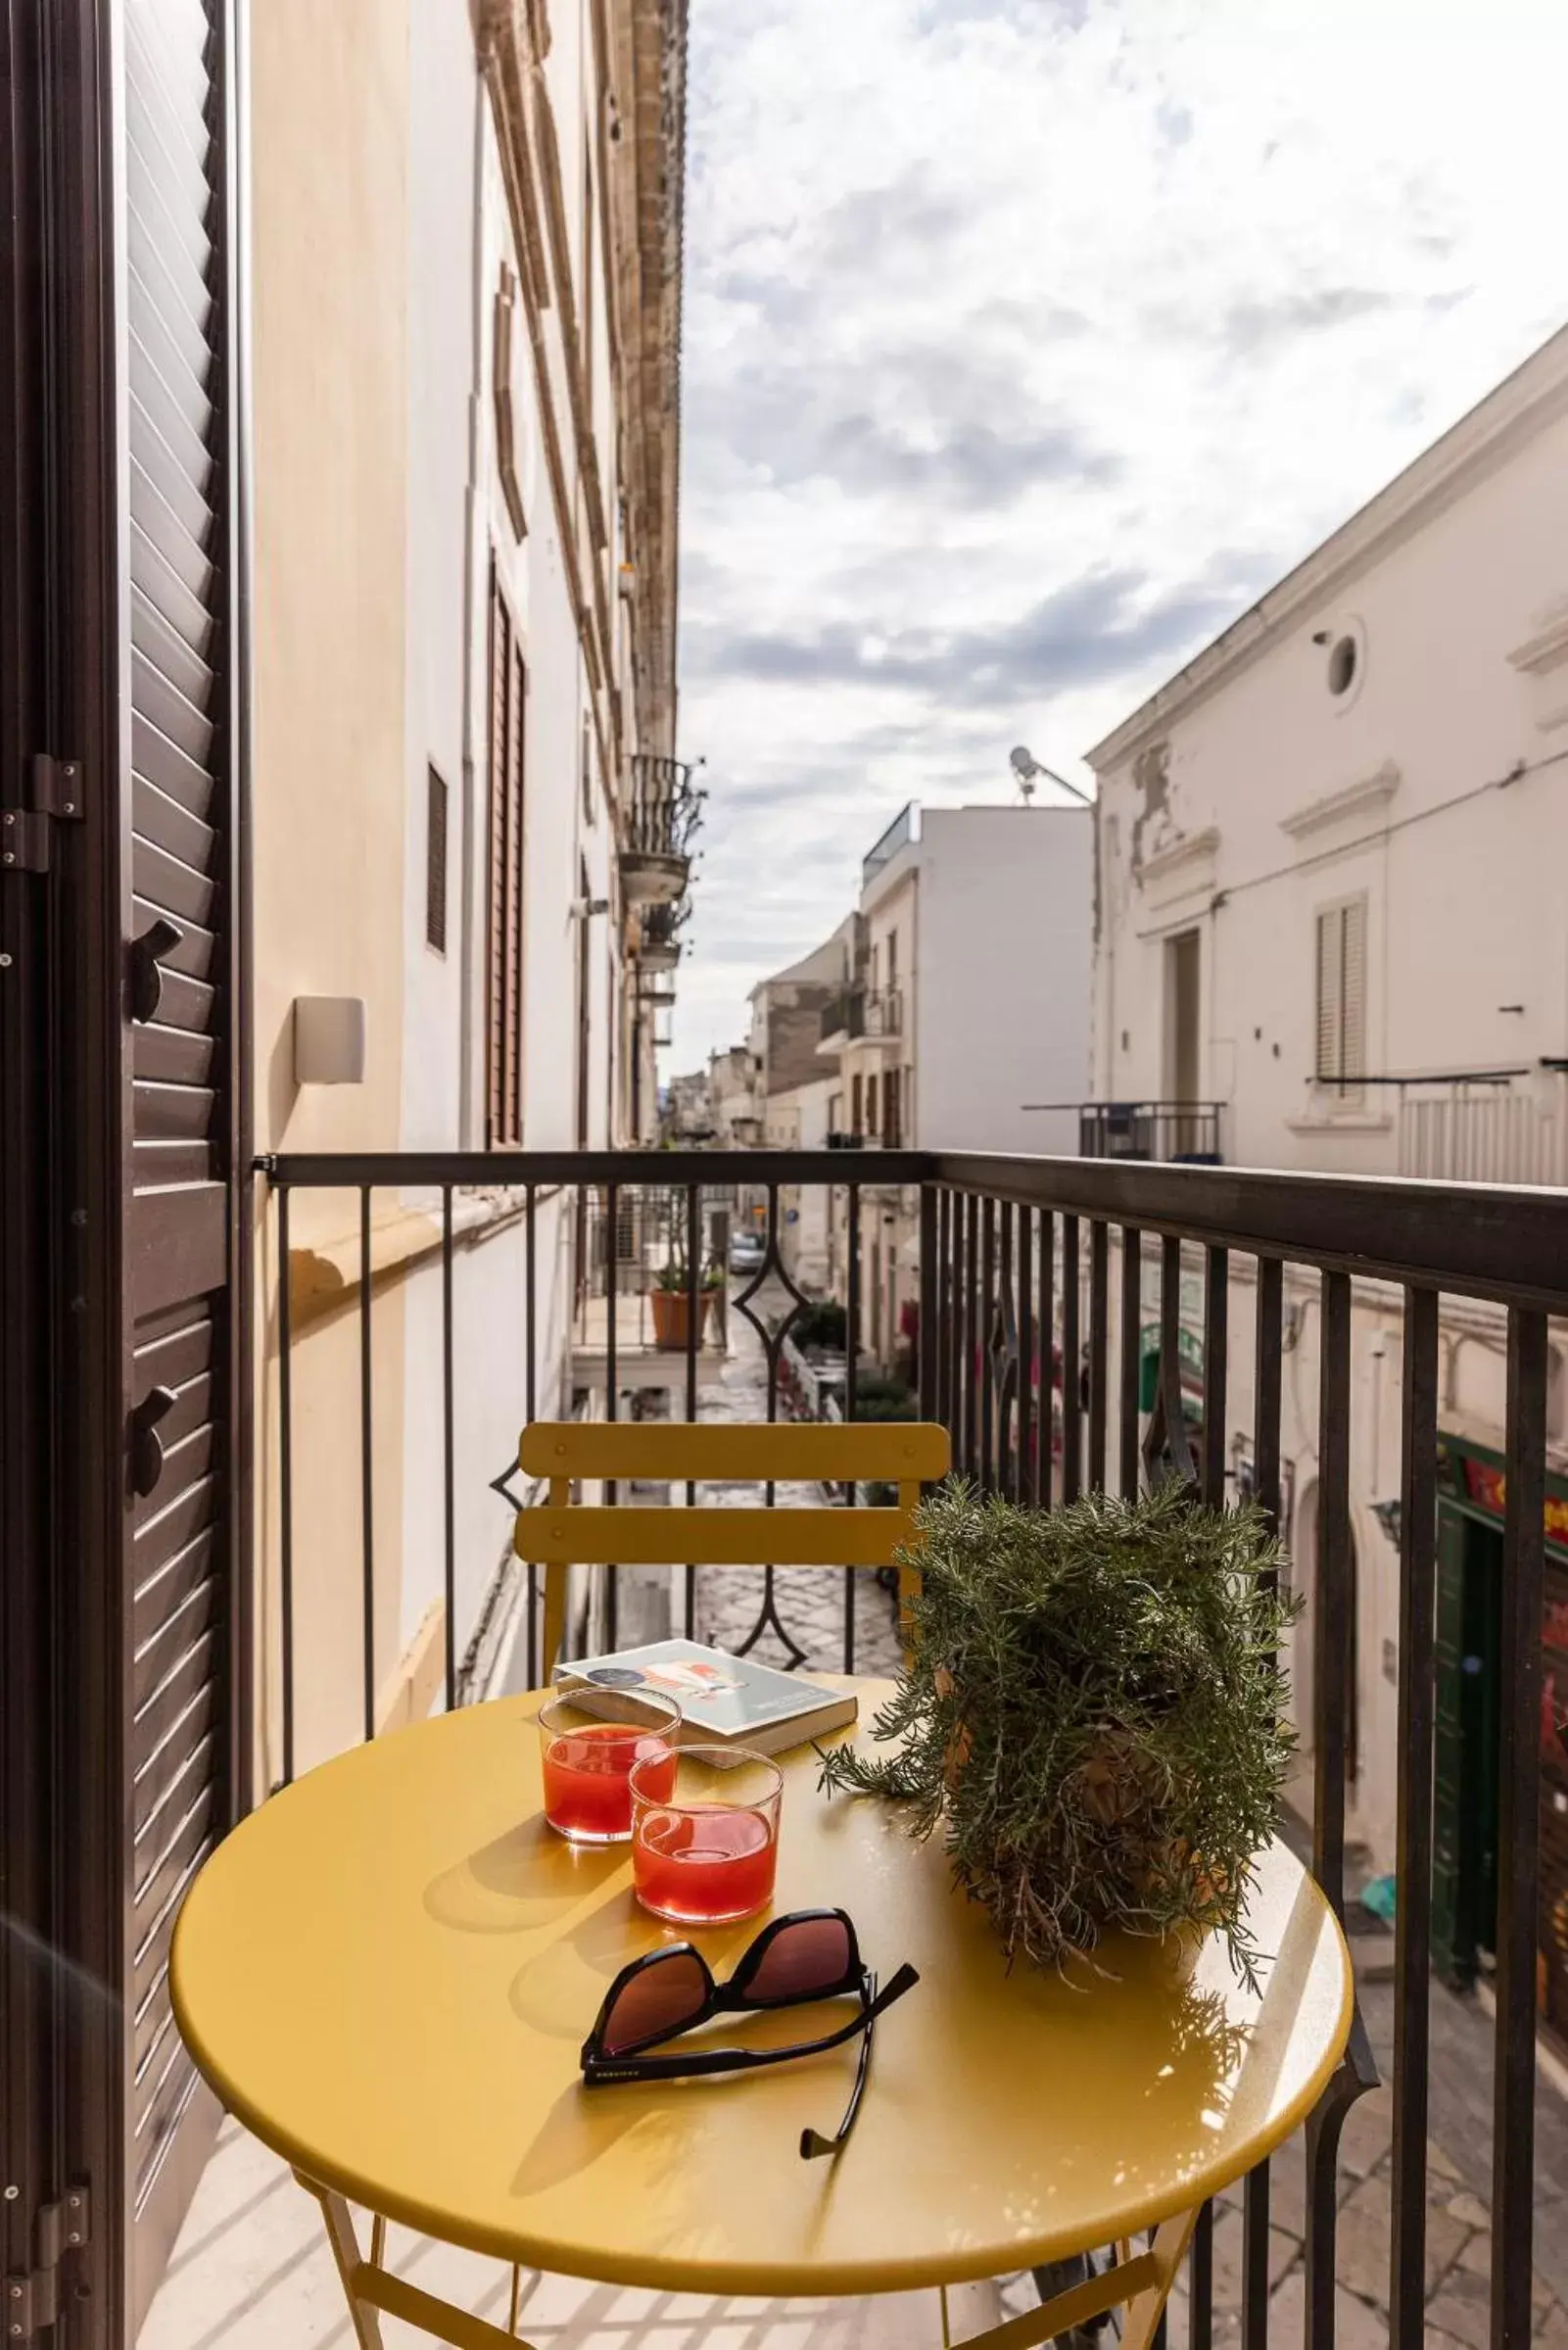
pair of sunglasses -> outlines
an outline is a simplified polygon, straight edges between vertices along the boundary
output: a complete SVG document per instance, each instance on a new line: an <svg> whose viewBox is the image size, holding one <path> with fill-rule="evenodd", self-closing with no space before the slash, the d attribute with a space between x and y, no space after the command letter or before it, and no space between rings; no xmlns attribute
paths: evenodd
<svg viewBox="0 0 1568 2350"><path fill-rule="evenodd" d="M838 2152L854 2125L868 2077L875 2019L919 1982L914 1966L902 1965L882 1990L862 1960L852 1921L842 1909L796 1911L771 1922L745 1951L728 1982L719 1984L700 1952L687 1942L664 1947L627 1965L613 1981L580 2056L586 2087L721 2074L783 2063L826 2051L863 2035L856 2078L843 2120L832 2138L810 2129L802 2132L799 2152L806 2159ZM699 2046L675 2055L643 2053L725 2013L774 2009L842 1995L859 1996L860 2014L826 2036L778 2048Z"/></svg>

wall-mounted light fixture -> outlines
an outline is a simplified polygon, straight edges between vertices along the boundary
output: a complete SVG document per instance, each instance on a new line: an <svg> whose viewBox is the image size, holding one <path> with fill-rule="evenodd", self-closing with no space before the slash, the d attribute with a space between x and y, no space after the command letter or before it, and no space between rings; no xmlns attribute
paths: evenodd
<svg viewBox="0 0 1568 2350"><path fill-rule="evenodd" d="M293 1008L294 1076L297 1084L360 1084L364 1079L366 1048L365 1001L358 997L298 997Z"/></svg>

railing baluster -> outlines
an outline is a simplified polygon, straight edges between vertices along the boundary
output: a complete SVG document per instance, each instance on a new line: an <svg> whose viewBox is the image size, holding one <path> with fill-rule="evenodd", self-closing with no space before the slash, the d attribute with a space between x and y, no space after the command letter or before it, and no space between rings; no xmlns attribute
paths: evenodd
<svg viewBox="0 0 1568 2350"><path fill-rule="evenodd" d="M1324 1271L1321 1277L1317 1540L1313 1586L1314 1808L1313 1873L1342 1921L1349 1675L1355 1643L1348 1637L1353 1589L1349 1514L1349 1473L1352 1304L1350 1277L1341 1271ZM1345 2109L1338 2076L1309 2121L1307 2139L1306 2350L1333 2350L1335 2331L1338 2147Z"/></svg>
<svg viewBox="0 0 1568 2350"><path fill-rule="evenodd" d="M1228 1367L1228 1254L1221 1246L1206 1250L1204 1367L1204 1435L1202 1468L1202 1497L1208 1508L1222 1509L1225 1498L1227 1371ZM1189 2274L1191 2350L1210 2350L1212 2340L1213 2209L1211 2201L1201 2207L1192 2246Z"/></svg>
<svg viewBox="0 0 1568 2350"><path fill-rule="evenodd" d="M996 1380L996 1357L993 1344L997 1307L995 1204L988 1194L980 1206L980 1315L978 1340L979 1421L979 1477L983 1486L993 1490L997 1483L995 1458L997 1411Z"/></svg>
<svg viewBox="0 0 1568 2350"><path fill-rule="evenodd" d="M1035 1344L1033 1240L1035 1211L1023 1205L1018 1217L1018 1342L1016 1453L1018 1476L1018 1499L1026 1506L1036 1506L1038 1497L1033 1363Z"/></svg>
<svg viewBox="0 0 1568 2350"><path fill-rule="evenodd" d="M857 1569L846 1565L842 1572L843 1636L842 1642L843 1671L851 1675L855 1669L856 1640L856 1595ZM844 1498L852 1507L858 1498L854 1482L849 1482ZM846 1417L854 1416L849 1402L849 1388L846 1380ZM925 1275L923 1251L922 1279L924 1288Z"/></svg>
<svg viewBox="0 0 1568 2350"><path fill-rule="evenodd" d="M1118 1388L1118 1481L1121 1498L1129 1502L1137 1500L1140 1482L1139 1415L1141 1364L1141 1232L1136 1226L1123 1226L1121 1233Z"/></svg>
<svg viewBox="0 0 1568 2350"><path fill-rule="evenodd" d="M951 1255L949 1329L950 1377L947 1424L950 1432L953 1468L961 1474L967 1471L965 1417L967 1409L965 1367L967 1352L967 1268L966 1263L967 1204L963 1193L951 1194Z"/></svg>
<svg viewBox="0 0 1568 2350"><path fill-rule="evenodd" d="M1063 1256L1062 1278L1063 1323L1062 1363L1063 1433L1062 1497L1064 1504L1077 1499L1082 1490L1082 1438L1081 1434L1080 1347L1079 1220L1076 1216L1063 1216Z"/></svg>
<svg viewBox="0 0 1568 2350"><path fill-rule="evenodd" d="M1108 1472L1109 1225L1097 1217L1090 1225L1089 1436L1089 1478L1091 1489L1104 1491Z"/></svg>
<svg viewBox="0 0 1568 2350"><path fill-rule="evenodd" d="M701 1317L707 1293L699 1287L695 1304L689 1311L686 1359L685 1415L688 1421L694 1421L698 1415L697 1378L697 1355ZM687 1185L686 1243L689 1267L696 1267L701 1247L701 1208L699 1187L694 1181ZM688 1561L684 1570L685 1629L688 1640L695 1638L695 1564ZM686 1503L689 1508L695 1507L696 1491L693 1480L686 1484Z"/></svg>
<svg viewBox="0 0 1568 2350"><path fill-rule="evenodd" d="M936 1255L934 1296L937 1324L932 1333L936 1377L933 1417L951 1431L953 1416L954 1319L952 1248L952 1219L953 1193L945 1186L936 1186Z"/></svg>
<svg viewBox="0 0 1568 2350"><path fill-rule="evenodd" d="M456 1702L454 1393L453 1327L453 1194L451 1185L443 1186L442 1271L443 1349L443 1499L444 1503L445 1699L447 1710L454 1710Z"/></svg>
<svg viewBox="0 0 1568 2350"><path fill-rule="evenodd" d="M964 1376L966 1399L964 1444L964 1471L972 1478L979 1478L979 1402L978 1389L984 1354L984 1335L980 1316L980 1239L979 1199L972 1194L966 1199L966 1297Z"/></svg>
<svg viewBox="0 0 1568 2350"><path fill-rule="evenodd" d="M848 1182L847 1222L845 1419L855 1419L858 1394L858 1364L860 1314L860 1192L858 1183L851 1178ZM848 1499L853 1503L854 1494L851 1489Z"/></svg>
<svg viewBox="0 0 1568 2350"><path fill-rule="evenodd" d="M1498 1737L1497 1906L1492 2221L1492 2350L1526 2350L1532 2324L1533 2218L1542 1692L1547 1330L1544 1315L1515 1307L1508 1314L1504 1531L1500 1604L1501 1713Z"/></svg>
<svg viewBox="0 0 1568 2350"><path fill-rule="evenodd" d="M938 1372L937 1331L939 1289L938 1201L935 1186L925 1180L920 1187L919 1274L919 1313L917 1388L922 1417L928 1420L938 1416L937 1396Z"/></svg>
<svg viewBox="0 0 1568 2350"><path fill-rule="evenodd" d="M1207 2201L1200 2207L1189 2257L1189 2350L1211 2350L1212 2338L1212 2248L1213 2211L1212 2202Z"/></svg>
<svg viewBox="0 0 1568 2350"><path fill-rule="evenodd" d="M374 1628L375 1607L373 1522L373 1449L371 1318L371 1186L360 1187L360 1433L361 1445L363 1735L367 1742L375 1736Z"/></svg>
<svg viewBox="0 0 1568 2350"><path fill-rule="evenodd" d="M1266 2159L1246 2176L1243 2190L1242 2299L1242 2350L1268 2350L1269 2336L1270 2171Z"/></svg>
<svg viewBox="0 0 1568 2350"><path fill-rule="evenodd" d="M527 1419L531 1422L538 1417L536 1330L537 1320L537 1236L536 1186L531 1183L526 1187L525 1255L525 1411Z"/></svg>
<svg viewBox="0 0 1568 2350"><path fill-rule="evenodd" d="M613 1424L619 1418L617 1334L619 1232L619 1185L612 1182L606 1188L606 1350L605 1355L606 1419ZM618 1626L618 1598L616 1568L613 1563L603 1565L605 1584L605 1646L612 1651L616 1645ZM618 1480L610 1479L604 1483L605 1504L614 1507L618 1499Z"/></svg>
<svg viewBox="0 0 1568 2350"><path fill-rule="evenodd" d="M998 1284L1003 1345L997 1387L996 1429L998 1489L1012 1502L1019 1499L1019 1472L1016 1432L1019 1384L1018 1364L1019 1322L1015 1256L1015 1212L1012 1202L1000 1203L998 1222Z"/></svg>
<svg viewBox="0 0 1568 2350"><path fill-rule="evenodd" d="M1327 1271L1321 1276L1317 1542L1312 1604L1314 1725L1314 1872L1337 1914L1343 1919L1346 1762L1349 1722L1349 1672L1354 1647L1349 1613L1354 1594L1349 1511L1352 1300L1349 1275Z"/></svg>
<svg viewBox="0 0 1568 2350"><path fill-rule="evenodd" d="M1435 1577L1436 1565L1439 1298L1429 1289L1411 1287L1405 1293L1402 1404L1401 1579L1397 1757L1397 1835L1399 1896L1397 1904L1390 2309L1390 2350L1422 2350L1425 2322L1425 2240L1428 2101L1429 1985L1432 1912Z"/></svg>
<svg viewBox="0 0 1568 2350"><path fill-rule="evenodd" d="M1257 1273L1254 1421L1254 1486L1258 1500L1276 1535L1281 1531L1281 1432L1283 1339L1283 1265L1278 1259L1259 1258Z"/></svg>
<svg viewBox="0 0 1568 2350"><path fill-rule="evenodd" d="M1187 1486L1197 1487L1199 1473L1193 1459L1181 1390L1180 1367L1182 1247L1179 1236L1168 1234L1162 1241L1161 1306L1157 1412L1163 1418L1172 1473Z"/></svg>
<svg viewBox="0 0 1568 2350"><path fill-rule="evenodd" d="M1280 1516L1280 1421L1282 1398L1283 1265L1278 1259L1259 1258L1257 1262L1253 1463L1255 1496L1276 1535ZM1243 2193L1242 2302L1242 2350L1268 2350L1269 2326L1270 2171L1266 2160L1246 2177Z"/></svg>
<svg viewBox="0 0 1568 2350"><path fill-rule="evenodd" d="M291 1785L294 1775L295 1730L295 1666L294 1644L292 1338L292 1311L290 1266L290 1191L286 1182L278 1187L278 1282L280 1529L280 1687L282 1725L282 1785Z"/></svg>
<svg viewBox="0 0 1568 2350"><path fill-rule="evenodd" d="M1213 1510L1223 1509L1226 1497L1229 1255L1223 1247L1210 1247L1206 1252L1202 1490L1205 1503Z"/></svg>
<svg viewBox="0 0 1568 2350"><path fill-rule="evenodd" d="M1036 1346L1038 1357L1035 1425L1036 1492L1038 1505L1048 1509L1054 1505L1055 1395L1055 1307L1056 1219L1050 1209L1041 1211L1038 1230Z"/></svg>

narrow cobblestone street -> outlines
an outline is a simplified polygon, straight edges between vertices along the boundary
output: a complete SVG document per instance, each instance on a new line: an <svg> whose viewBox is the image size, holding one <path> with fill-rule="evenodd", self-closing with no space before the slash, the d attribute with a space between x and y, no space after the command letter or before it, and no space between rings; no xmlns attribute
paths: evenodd
<svg viewBox="0 0 1568 2350"><path fill-rule="evenodd" d="M1428 2350L1489 2350L1492 2024L1483 2007L1432 1981L1426 2283ZM1392 2164L1393 1936L1354 1905L1351 1936L1362 2014L1384 2085L1360 2098L1346 2121L1340 2148L1336 2316L1338 2350L1377 2350L1387 2344ZM1538 2089L1535 2339L1548 2350L1568 2350L1568 2100L1544 2077ZM1269 2272L1278 2340L1297 2338L1303 2324L1306 2166L1304 2134L1295 2135L1271 2164ZM845 1573L830 1568L781 1570L776 1579L776 1611L804 1655L804 1671L844 1670ZM698 1573L697 1637L736 1650L753 1633L766 1605L764 1570L709 1568ZM760 1340L732 1310L729 1352L718 1377L698 1398L702 1419L737 1420L766 1415L766 1369ZM1213 2342L1218 2350L1241 2342L1242 2191L1239 2183L1217 2199L1213 2236ZM893 1602L870 1574L852 1576L856 1603L854 1670L890 1675L899 1654ZM1032 2282L1026 2276L1006 2280L1003 2300L1010 2315L1035 2306ZM1184 2280L1171 2296L1171 2340L1177 2350L1190 2339ZM771 1622L759 1633L752 1653L765 1661L787 1664L788 1655ZM818 1487L780 1486L779 1507L821 1500ZM755 1487L715 1489L712 1498L737 1506L756 1501Z"/></svg>
<svg viewBox="0 0 1568 2350"><path fill-rule="evenodd" d="M846 1670L845 1626L846 1583L852 1588L854 1604L853 1671L868 1675L888 1675L896 1669L899 1654L894 1600L871 1573L831 1568L782 1568L775 1577L775 1610L811 1668L821 1671ZM699 1569L697 1596L697 1636L719 1647L736 1651L750 1637L766 1607L766 1571L762 1567ZM705 1420L730 1421L767 1417L767 1375L762 1344L747 1322L731 1309L730 1349L717 1381L699 1394L699 1415ZM790 1656L774 1623L765 1625L751 1652L761 1661L786 1666ZM760 1497L755 1485L705 1488L708 1498L736 1507L754 1504ZM821 1502L821 1488L784 1484L776 1488L779 1507Z"/></svg>

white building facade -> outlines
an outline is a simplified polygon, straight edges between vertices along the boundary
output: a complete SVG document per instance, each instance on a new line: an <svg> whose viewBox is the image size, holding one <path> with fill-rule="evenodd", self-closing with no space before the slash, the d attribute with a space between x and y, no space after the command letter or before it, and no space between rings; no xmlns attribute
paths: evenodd
<svg viewBox="0 0 1568 2350"><path fill-rule="evenodd" d="M923 810L912 805L901 812L865 858L850 975L841 1002L842 1024L825 1034L821 1050L838 1071L829 1124L870 1148L1050 1153L1075 1150L1079 1104L1088 1090L1093 824L1089 808L995 805ZM882 1362L913 1352L919 1294L918 1204L900 1188L871 1188L864 1202L861 1330L865 1344ZM833 1248L834 1271L845 1260L841 1230Z"/></svg>
<svg viewBox="0 0 1568 2350"><path fill-rule="evenodd" d="M1568 1181L1568 929L1561 898L1568 866L1568 335L1558 335L1088 755L1100 781L1094 966L1094 1092L1148 1156L1220 1156L1240 1166L1536 1185ZM1445 1300L1442 1326L1443 1511L1439 1638L1452 1651L1439 1694L1440 1902L1460 1976L1484 1949L1496 1820L1467 1798L1489 1770L1484 1729L1465 1727L1458 1674L1493 1672L1505 1337L1499 1314ZM1351 1697L1351 1820L1373 1871L1393 1868L1398 1612L1400 1303L1358 1283L1354 1302L1351 1475L1355 1603L1345 1640ZM1294 1641L1297 1720L1310 1746L1310 1597L1316 1522L1318 1283L1287 1278L1285 1423L1287 1541L1307 1614ZM1229 1391L1236 1474L1245 1480L1251 1338L1234 1340ZM1554 1346L1550 1435L1555 1472L1568 1475L1568 1356ZM1568 1779L1559 1775L1544 1837L1568 1887ZM1250 1299L1232 1299L1232 1332L1250 1330ZM1183 1323L1200 1318L1194 1277Z"/></svg>

